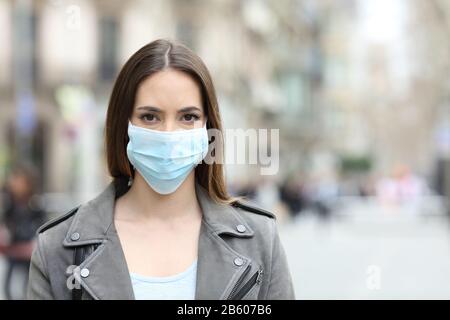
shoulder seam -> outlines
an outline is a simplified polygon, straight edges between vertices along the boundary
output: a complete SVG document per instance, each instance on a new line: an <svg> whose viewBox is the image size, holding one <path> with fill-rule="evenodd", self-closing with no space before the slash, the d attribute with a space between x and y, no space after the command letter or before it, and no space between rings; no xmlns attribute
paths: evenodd
<svg viewBox="0 0 450 320"><path fill-rule="evenodd" d="M39 255L39 259L40 259L43 265L43 272L46 279L49 279L47 265L47 261L45 257L45 253L42 252L44 249L45 248L43 244L42 245L43 240L42 237L38 237L37 240L38 241L37 254Z"/></svg>
<svg viewBox="0 0 450 320"><path fill-rule="evenodd" d="M258 214L267 216L273 219L276 219L276 215L268 211L257 207L251 204L240 202L242 201L237 200L232 203L232 206L237 207L250 212Z"/></svg>
<svg viewBox="0 0 450 320"><path fill-rule="evenodd" d="M75 214L78 210L80 206L77 206L61 216L55 218L49 221L44 224L37 230L37 234L39 234L45 231L62 222L66 220Z"/></svg>

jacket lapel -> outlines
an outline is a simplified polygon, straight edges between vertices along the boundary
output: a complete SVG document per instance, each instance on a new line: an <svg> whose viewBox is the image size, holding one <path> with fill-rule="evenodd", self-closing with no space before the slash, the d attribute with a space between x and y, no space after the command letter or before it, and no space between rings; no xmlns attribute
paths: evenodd
<svg viewBox="0 0 450 320"><path fill-rule="evenodd" d="M220 236L225 234L231 236L242 238L247 238L252 237L254 233L252 229L232 206L223 204L216 203L210 199L205 189L197 184L196 189L197 198L202 209L203 215L199 241L199 252L197 270L196 295L196 300L206 300L210 299L219 300L227 299L234 286L244 274L252 262L250 258L243 254L236 251L228 245L226 241ZM239 225L244 226L245 230L240 232L236 229Z"/></svg>
<svg viewBox="0 0 450 320"><path fill-rule="evenodd" d="M94 299L109 300L113 299L118 300L134 300L134 295L126 261L122 250L118 236L110 233L106 242L99 246L93 254L87 258L85 262L80 265L80 271L85 268L89 270L89 276L85 278L81 277L81 284Z"/></svg>
<svg viewBox="0 0 450 320"><path fill-rule="evenodd" d="M95 199L82 206L76 215L63 242L64 247L71 247L87 245L98 245L97 249L76 269L80 274L74 275L85 290L95 299L134 299L134 294L127 264L118 235L113 223L115 196L115 189L112 182L106 190ZM253 236L253 230L233 207L228 205L215 203L208 195L204 188L196 183L196 194L203 213L199 237L196 288L195 300L212 299L218 300L227 298L235 285L246 272L252 261L249 257L234 250L220 235L226 235L245 239ZM76 232L79 236L73 237Z"/></svg>
<svg viewBox="0 0 450 320"><path fill-rule="evenodd" d="M206 224L202 223L203 232L200 233L199 248L199 255L197 269L196 293L195 300L220 300L225 299L230 293L232 288L247 268L251 261L249 258L232 250L218 235L209 232ZM245 263L239 266L233 263L236 258L240 258Z"/></svg>
<svg viewBox="0 0 450 320"><path fill-rule="evenodd" d="M116 299L125 300L134 299L134 295L126 261L118 235L113 222L115 198L115 189L112 182L97 198L80 207L79 211L76 215L63 242L63 246L70 247L89 245L98 245L97 249L82 262L77 270L79 274L73 274L84 289L95 299ZM84 273L85 277L83 277L83 268L89 271ZM79 235L73 239L74 233Z"/></svg>

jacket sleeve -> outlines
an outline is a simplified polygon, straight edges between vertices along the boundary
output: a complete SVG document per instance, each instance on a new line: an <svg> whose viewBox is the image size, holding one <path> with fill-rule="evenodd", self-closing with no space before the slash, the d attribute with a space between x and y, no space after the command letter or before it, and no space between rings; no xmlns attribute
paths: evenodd
<svg viewBox="0 0 450 320"><path fill-rule="evenodd" d="M278 233L277 222L275 219L271 219L272 223L272 234L273 240L271 268L270 277L266 299L269 300L294 300L295 296L291 274L289 269L285 252Z"/></svg>
<svg viewBox="0 0 450 320"><path fill-rule="evenodd" d="M34 249L32 254L29 272L29 278L27 294L27 299L32 300L50 300L54 299L49 280L47 272L47 267L45 259L43 253L42 235L38 235L37 245Z"/></svg>

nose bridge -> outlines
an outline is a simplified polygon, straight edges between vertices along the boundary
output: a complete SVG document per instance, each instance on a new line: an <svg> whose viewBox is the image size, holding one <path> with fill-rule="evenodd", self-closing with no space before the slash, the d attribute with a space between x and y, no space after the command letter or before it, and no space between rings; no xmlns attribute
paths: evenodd
<svg viewBox="0 0 450 320"><path fill-rule="evenodd" d="M174 131L176 129L175 125L172 120L168 120L164 123L163 130L164 131Z"/></svg>
<svg viewBox="0 0 450 320"><path fill-rule="evenodd" d="M165 131L174 131L177 129L177 125L176 121L175 116L173 116L169 114L169 115L166 116L164 120L162 130Z"/></svg>

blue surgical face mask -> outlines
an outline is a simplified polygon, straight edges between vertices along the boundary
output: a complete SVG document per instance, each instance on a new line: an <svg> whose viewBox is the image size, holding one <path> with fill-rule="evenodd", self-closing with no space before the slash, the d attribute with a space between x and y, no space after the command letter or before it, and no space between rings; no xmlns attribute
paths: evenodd
<svg viewBox="0 0 450 320"><path fill-rule="evenodd" d="M129 122L128 129L129 142L127 146L127 153L129 161L155 191L161 194L168 194L172 193L180 186L190 173L205 157L208 151L208 137L206 124L201 128L177 131L163 131L153 130L135 126Z"/></svg>

